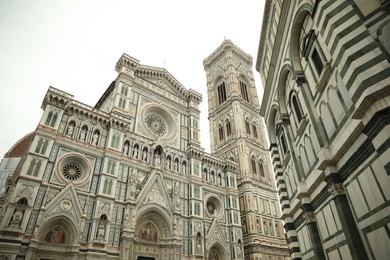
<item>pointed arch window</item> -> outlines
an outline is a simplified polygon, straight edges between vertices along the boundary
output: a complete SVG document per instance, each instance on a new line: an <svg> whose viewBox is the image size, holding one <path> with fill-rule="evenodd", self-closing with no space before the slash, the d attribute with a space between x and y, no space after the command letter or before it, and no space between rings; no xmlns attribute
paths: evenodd
<svg viewBox="0 0 390 260"><path fill-rule="evenodd" d="M244 100L248 102L249 102L249 98L247 88L247 86L244 82L240 81L240 85L241 95Z"/></svg>
<svg viewBox="0 0 390 260"><path fill-rule="evenodd" d="M225 82L223 82L217 86L218 98L218 103L219 105L226 101L227 97L226 92Z"/></svg>
<svg viewBox="0 0 390 260"><path fill-rule="evenodd" d="M226 127L227 137L230 137L231 135L231 124L229 120L226 120Z"/></svg>
<svg viewBox="0 0 390 260"><path fill-rule="evenodd" d="M41 161L39 160L38 160L33 159L30 163L27 173L27 175L36 176L34 177L38 176L41 165Z"/></svg>
<svg viewBox="0 0 390 260"><path fill-rule="evenodd" d="M40 138L37 144L35 151L36 153L45 154L48 144L48 140L45 140L45 141L41 138Z"/></svg>
<svg viewBox="0 0 390 260"><path fill-rule="evenodd" d="M46 119L45 124L51 127L54 127L58 116L58 115L57 111L56 113L53 113L53 111L50 111Z"/></svg>

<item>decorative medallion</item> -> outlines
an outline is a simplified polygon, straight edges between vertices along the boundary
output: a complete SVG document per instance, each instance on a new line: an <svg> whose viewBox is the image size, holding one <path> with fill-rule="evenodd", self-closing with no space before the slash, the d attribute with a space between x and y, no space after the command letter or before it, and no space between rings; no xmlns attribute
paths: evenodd
<svg viewBox="0 0 390 260"><path fill-rule="evenodd" d="M62 202L61 200L60 207L61 210L66 212L71 210L72 208L72 202L69 200L63 200Z"/></svg>

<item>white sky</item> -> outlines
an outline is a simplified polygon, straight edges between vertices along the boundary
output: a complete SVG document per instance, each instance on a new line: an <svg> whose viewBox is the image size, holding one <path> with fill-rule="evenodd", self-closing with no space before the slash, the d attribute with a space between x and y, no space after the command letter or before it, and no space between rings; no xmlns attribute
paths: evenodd
<svg viewBox="0 0 390 260"><path fill-rule="evenodd" d="M196 1L164 0L117 0L105 1L55 0L0 0L0 130L0 158L21 138L35 129L42 115L41 103L48 87L52 86L73 95L75 99L93 107L111 82L116 78L115 65L123 52L139 60L141 64L166 68L184 87L198 91L203 97L201 108L202 147L209 151L209 134L207 116L206 75L203 68L203 59L210 55L222 42L225 37L252 56L255 65L265 0L200 0ZM258 90L262 89L259 74L253 69Z"/></svg>

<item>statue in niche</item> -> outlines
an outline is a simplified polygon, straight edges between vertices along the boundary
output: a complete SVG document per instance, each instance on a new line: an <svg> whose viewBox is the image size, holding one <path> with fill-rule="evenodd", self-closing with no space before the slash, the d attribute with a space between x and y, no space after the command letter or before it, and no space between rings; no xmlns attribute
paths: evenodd
<svg viewBox="0 0 390 260"><path fill-rule="evenodd" d="M104 223L100 222L99 226L98 227L97 238L99 239L103 239L104 237L105 228Z"/></svg>
<svg viewBox="0 0 390 260"><path fill-rule="evenodd" d="M71 122L68 126L66 135L68 136L72 136L74 128L73 122Z"/></svg>
<svg viewBox="0 0 390 260"><path fill-rule="evenodd" d="M85 141L86 133L86 129L83 127L81 131L79 139L83 141Z"/></svg>
<svg viewBox="0 0 390 260"><path fill-rule="evenodd" d="M175 171L177 171L178 173L179 169L179 161L177 160L175 160Z"/></svg>
<svg viewBox="0 0 390 260"><path fill-rule="evenodd" d="M127 142L124 144L123 153L126 155L128 155L129 148L129 144Z"/></svg>
<svg viewBox="0 0 390 260"><path fill-rule="evenodd" d="M156 165L160 165L161 161L161 157L157 152L155 155L155 163Z"/></svg>
<svg viewBox="0 0 390 260"><path fill-rule="evenodd" d="M92 143L93 145L97 145L98 143L99 135L100 134L96 131L93 136L93 140Z"/></svg>
<svg viewBox="0 0 390 260"><path fill-rule="evenodd" d="M11 221L11 226L19 226L19 225L21 221L23 216L23 212L20 210L16 210L13 215Z"/></svg>
<svg viewBox="0 0 390 260"><path fill-rule="evenodd" d="M147 161L147 151L148 150L144 149L142 155L142 159L143 161Z"/></svg>
<svg viewBox="0 0 390 260"><path fill-rule="evenodd" d="M136 158L138 157L138 146L134 146L133 151L133 157Z"/></svg>

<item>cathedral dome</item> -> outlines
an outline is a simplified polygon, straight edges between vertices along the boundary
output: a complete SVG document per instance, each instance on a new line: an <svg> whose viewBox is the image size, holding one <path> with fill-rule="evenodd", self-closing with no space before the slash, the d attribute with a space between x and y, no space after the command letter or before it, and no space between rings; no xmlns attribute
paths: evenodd
<svg viewBox="0 0 390 260"><path fill-rule="evenodd" d="M28 149L32 141L34 136L34 132L31 132L20 139L12 146L4 156L4 158L11 158L18 157L22 157Z"/></svg>

